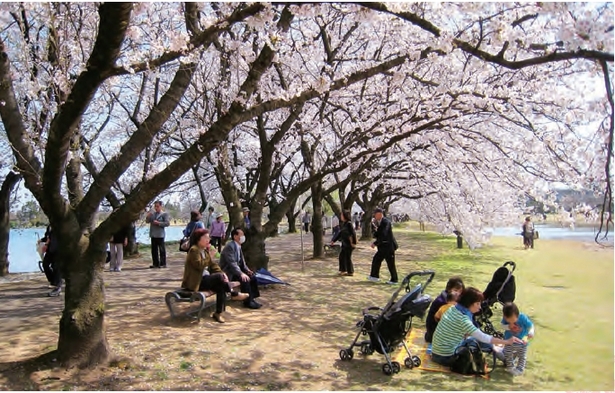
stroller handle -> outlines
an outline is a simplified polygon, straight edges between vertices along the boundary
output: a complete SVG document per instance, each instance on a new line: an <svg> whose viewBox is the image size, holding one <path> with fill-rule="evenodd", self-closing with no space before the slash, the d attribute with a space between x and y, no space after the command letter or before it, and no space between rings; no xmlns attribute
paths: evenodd
<svg viewBox="0 0 615 393"><path fill-rule="evenodd" d="M515 271L516 267L516 263L512 261L508 261L504 263L503 267L512 266L512 268L511 273Z"/></svg>
<svg viewBox="0 0 615 393"><path fill-rule="evenodd" d="M404 285L408 285L412 277L419 276L429 276L429 277L426 281L423 287L423 290L430 284L433 279L435 275L435 271L431 270L427 270L423 271L419 271L413 272L409 274L404 278L402 286Z"/></svg>

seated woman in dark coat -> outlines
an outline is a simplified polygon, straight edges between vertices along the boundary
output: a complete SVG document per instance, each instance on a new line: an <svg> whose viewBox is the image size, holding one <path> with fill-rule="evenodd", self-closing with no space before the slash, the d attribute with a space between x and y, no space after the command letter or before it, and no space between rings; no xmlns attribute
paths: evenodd
<svg viewBox="0 0 615 393"><path fill-rule="evenodd" d="M198 229L192 233L192 237L194 244L188 252L186 259L182 284L182 288L192 291L204 291L208 290L216 293L216 311L212 316L217 322L221 323L225 322L221 314L225 310L226 293L230 292L233 300L244 300L248 298L248 294L233 292L226 274L222 272L221 267L212 259L216 252L215 248L210 246L210 241L209 232L205 229Z"/></svg>
<svg viewBox="0 0 615 393"><path fill-rule="evenodd" d="M438 323L435 318L435 315L441 307L447 303L447 298L449 293L454 292L461 294L464 289L464 284L461 278L457 276L449 278L444 291L433 301L430 307L425 321L426 327L426 332L424 337L426 342L431 343L432 341L433 335Z"/></svg>

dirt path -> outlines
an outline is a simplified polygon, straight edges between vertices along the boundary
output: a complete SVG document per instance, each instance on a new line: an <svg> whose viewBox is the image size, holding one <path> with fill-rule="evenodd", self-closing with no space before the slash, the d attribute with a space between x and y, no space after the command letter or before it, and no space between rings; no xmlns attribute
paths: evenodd
<svg viewBox="0 0 615 393"><path fill-rule="evenodd" d="M373 252L366 243L361 243L354 256L356 273L354 277L337 277L337 259L306 260L302 271L299 235L287 235L267 241L267 251L271 258L270 271L293 285L263 289L259 301L265 306L259 310L249 310L234 302L227 305L226 324L218 324L207 315L198 325L186 319L171 320L163 299L165 293L178 287L182 275L184 254L169 252L169 269L149 269L150 257L126 261L123 273L105 272L107 303L107 336L115 354L126 359L112 366L90 371L66 370L58 367L50 357L30 360L55 349L58 336L58 323L64 298L46 298L46 283L43 274L30 275L27 280L0 283L0 338L0 389L5 390L227 390L337 390L448 389L443 376L427 373L429 378L422 378L419 370L404 370L393 378L384 376L380 369L384 358L380 355L342 363L337 355L340 349L349 345L356 333L354 325L361 318L360 310L369 305L384 306L396 287L366 281ZM428 245L412 243L405 246L398 252L398 268L401 276L418 268L417 261L426 261L437 252ZM384 263L380 277L389 279ZM306 254L311 255L311 241L305 244Z"/></svg>

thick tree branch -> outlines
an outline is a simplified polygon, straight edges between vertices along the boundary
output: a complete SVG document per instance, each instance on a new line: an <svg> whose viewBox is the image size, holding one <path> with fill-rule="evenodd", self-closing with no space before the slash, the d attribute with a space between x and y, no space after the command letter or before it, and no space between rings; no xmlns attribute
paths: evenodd
<svg viewBox="0 0 615 393"><path fill-rule="evenodd" d="M45 165L43 175L43 193L46 200L53 205L52 213L62 211L65 207L60 191L62 175L65 169L70 142L79 121L101 83L107 78L120 52L120 48L123 41L130 18L132 3L103 3L99 9L100 19L98 29L99 33L86 66L86 70L79 75L68 98L60 107L50 126L49 135L45 152Z"/></svg>
<svg viewBox="0 0 615 393"><path fill-rule="evenodd" d="M497 64L510 69L519 69L531 66L554 62L581 59L594 60L612 62L614 61L614 53L580 49L574 51L564 52L557 52L542 56L516 61L508 61L503 58L503 51L499 54L494 55L482 50L468 42L458 39L453 39L452 43L463 51L483 60L492 63ZM411 12L396 12L390 11L384 3L357 3L362 6L374 10L394 15L419 27L437 37L441 37L441 30L430 22Z"/></svg>
<svg viewBox="0 0 615 393"><path fill-rule="evenodd" d="M42 164L36 156L33 148L29 141L29 133L23 121L22 114L18 105L11 76L9 56L5 51L5 46L0 37L0 115L9 141L16 157L16 168L23 177L27 187L39 202L44 210L49 206L43 198L42 187L42 183L40 175L42 171Z"/></svg>
<svg viewBox="0 0 615 393"><path fill-rule="evenodd" d="M150 143L173 112L190 84L195 68L195 64L181 64L169 88L147 117L121 148L119 154L110 160L101 171L97 181L93 183L77 209L80 220L86 220L98 207L101 200L109 191L112 185Z"/></svg>

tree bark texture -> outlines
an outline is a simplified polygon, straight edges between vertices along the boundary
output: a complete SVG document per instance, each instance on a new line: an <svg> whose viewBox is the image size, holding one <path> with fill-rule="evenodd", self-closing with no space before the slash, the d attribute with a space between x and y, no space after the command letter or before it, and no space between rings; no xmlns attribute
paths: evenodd
<svg viewBox="0 0 615 393"><path fill-rule="evenodd" d="M318 180L311 186L313 213L312 223L313 243L313 258L322 258L324 255L323 227L322 222L323 211L322 206L322 180Z"/></svg>
<svg viewBox="0 0 615 393"><path fill-rule="evenodd" d="M100 364L104 364L110 357L110 350L106 337L104 317L105 313L105 295L103 279L103 271L106 254L106 244L90 243L89 239L79 225L75 214L64 219L64 225L59 228L54 227L58 241L58 251L57 262L66 284L64 289L65 303L60 322L58 345L58 362L67 367L77 366L81 368L91 367Z"/></svg>
<svg viewBox="0 0 615 393"><path fill-rule="evenodd" d="M288 233L297 233L296 223L297 217L299 213L296 209L296 200L293 201L293 202L289 204L289 208L285 215L287 219L288 223Z"/></svg>
<svg viewBox="0 0 615 393"><path fill-rule="evenodd" d="M9 172L6 177L0 189L0 276L6 276L9 272L9 258L8 247L10 236L10 198L12 191L22 177L14 172Z"/></svg>
<svg viewBox="0 0 615 393"><path fill-rule="evenodd" d="M263 268L267 269L269 260L269 256L266 254L265 243L266 235L262 230L258 230L253 227L246 230L246 241L242 246L242 248L247 265L254 271L262 267Z"/></svg>

